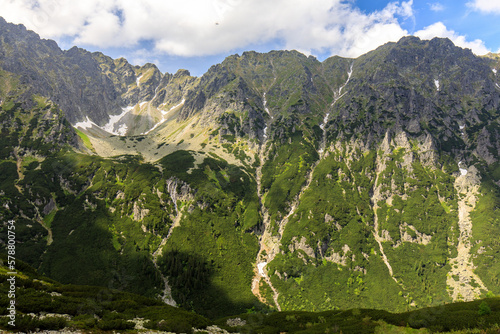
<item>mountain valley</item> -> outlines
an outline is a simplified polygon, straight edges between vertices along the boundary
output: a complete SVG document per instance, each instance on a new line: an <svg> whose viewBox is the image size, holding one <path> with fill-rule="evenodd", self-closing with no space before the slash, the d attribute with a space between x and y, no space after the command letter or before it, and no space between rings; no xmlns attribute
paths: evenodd
<svg viewBox="0 0 500 334"><path fill-rule="evenodd" d="M295 51L251 52L230 56L200 77L192 77L187 70L162 74L155 65L133 66L126 61L76 48L61 50L56 43L0 18L0 192L2 221L16 221L17 257L45 276L64 284L102 286L145 296L215 319L251 312L296 311L318 312L367 308L392 312L401 312L500 295L500 89L500 56L492 54L481 58L445 39L422 40L412 36L384 45L354 60L335 56L322 61ZM6 240L6 226L0 227L1 240Z"/></svg>

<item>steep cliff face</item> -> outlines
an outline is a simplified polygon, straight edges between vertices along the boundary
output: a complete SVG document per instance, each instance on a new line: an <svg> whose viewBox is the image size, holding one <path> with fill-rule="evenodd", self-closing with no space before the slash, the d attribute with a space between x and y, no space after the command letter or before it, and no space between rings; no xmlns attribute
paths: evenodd
<svg viewBox="0 0 500 334"><path fill-rule="evenodd" d="M0 215L20 220L20 256L57 280L86 284L109 282L214 316L243 312L253 307L287 310L323 310L337 308L368 307L397 310L478 298L487 293L499 294L500 265L495 255L500 249L495 236L499 234L500 180L500 100L499 57L493 54L482 59L444 39L422 40L410 37L385 45L356 59L333 57L322 62L294 51L252 52L231 56L197 79L183 69L174 74L162 74L154 65L132 66L127 61L75 48L65 51L18 26L0 21L0 98L3 146L0 167L7 177L0 178L4 203Z"/></svg>
<svg viewBox="0 0 500 334"><path fill-rule="evenodd" d="M388 44L356 60L350 90L358 96L343 99L343 103L336 104L336 118L331 118L335 136L341 133L350 136L365 132L368 127L379 139L384 136L387 128L407 131L413 135L417 135L427 130L433 133L440 143L440 149L450 152L464 149L471 140L477 140L478 131L474 131L476 138L469 138L472 134L470 130L495 120L499 102L495 74L485 60L474 56L470 51L457 48L448 40L435 39L431 41L422 41L411 37L402 39L398 44Z"/></svg>
<svg viewBox="0 0 500 334"><path fill-rule="evenodd" d="M91 121L111 133L118 131L117 116L123 114L124 108L133 107L142 102L155 100L154 106L158 107L162 103L171 103L170 94L165 94L165 90L174 76L168 74L164 75L152 63L141 66L132 66L123 58L114 60L100 53L93 53L74 47L66 51L61 50L54 41L40 39L34 32L28 31L22 26L7 23L0 17L0 40L1 44L0 65L3 70L18 75L21 84L29 89L22 95L26 101L31 101L31 95L38 94L47 97L60 106L68 120L73 124L84 121ZM143 127L148 130L157 122L160 112L156 111L157 115L147 116L139 125L146 123ZM183 98L173 93L177 103ZM163 97L157 94L163 90Z"/></svg>
<svg viewBox="0 0 500 334"><path fill-rule="evenodd" d="M415 38L406 38L395 44L390 43L352 62L352 73L339 98L328 108L325 128L326 150L315 157L313 149L303 142L287 150L285 144L272 150L267 164L274 167L269 171L264 164L263 179L270 178L268 192L264 192L265 204L271 214L270 227L280 247L277 255L268 256L266 266L273 286L279 293L278 301L282 309L295 309L305 305L316 310L337 307L362 306L369 302L383 308L391 307L383 301L390 299L392 304L418 306L457 300L471 300L491 291L499 293L490 266L480 260L478 249L484 251L489 248L473 247L473 240L483 242L473 231L484 237L483 229L494 230L498 219L481 220L498 211L498 188L491 185L498 181L499 97L496 75L486 60L474 56L470 51L459 49L446 40L421 41ZM280 164L293 159L294 154L299 155L295 164L303 163L302 176L297 181L289 176L302 173L292 163L284 168ZM477 198L487 198L489 213L478 209ZM317 277L328 277L333 284L322 282ZM474 272L491 272L483 279ZM482 211L486 216L473 215ZM278 160L283 153L287 159Z"/></svg>
<svg viewBox="0 0 500 334"><path fill-rule="evenodd" d="M90 53L75 47L67 51L62 51L54 41L40 39L35 33L26 30L23 26L9 24L0 18L1 31L0 36L2 54L0 56L1 69L19 75L20 83L30 88L24 94L25 101L31 101L31 95L36 93L50 98L64 110L66 116L71 123L84 118L87 114L97 122L103 122L108 119L109 115L118 110L121 102L116 99L116 92L111 82L103 76L98 65L93 59Z"/></svg>

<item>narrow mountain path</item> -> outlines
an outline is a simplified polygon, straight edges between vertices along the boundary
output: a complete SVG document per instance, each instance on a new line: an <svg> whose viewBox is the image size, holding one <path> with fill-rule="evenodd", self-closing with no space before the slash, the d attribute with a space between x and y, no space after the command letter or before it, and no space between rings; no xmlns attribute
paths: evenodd
<svg viewBox="0 0 500 334"><path fill-rule="evenodd" d="M157 262L157 257L153 256L153 263L155 267L159 273L162 279L164 284L164 288L161 295L160 294L160 298L165 304L176 307L177 305L176 301L173 299L170 285L169 284L168 277L163 275L163 274L159 268ZM160 254L161 256L161 251Z"/></svg>
<svg viewBox="0 0 500 334"><path fill-rule="evenodd" d="M168 236L162 240L159 246L156 250L152 255L152 261L156 269L160 275L163 282L164 286L162 293L159 297L165 304L176 307L177 305L176 301L173 298L171 288L169 284L168 277L163 274L159 267L157 262L159 257L162 255L163 249L167 242L173 228L171 226Z"/></svg>
<svg viewBox="0 0 500 334"><path fill-rule="evenodd" d="M450 295L453 301L471 301L478 298L482 292L489 291L481 280L474 272L475 266L473 265L471 253L472 223L470 216L470 212L472 212L476 206L480 183L479 175L475 166L468 169L460 168L461 175L456 178L454 186L459 196L458 209L458 224L460 233L457 247L458 253L457 257L450 260L451 270L447 276L447 284L450 288Z"/></svg>
<svg viewBox="0 0 500 334"><path fill-rule="evenodd" d="M286 226L289 220L293 215L298 207L302 196L309 187L313 179L313 173L319 161L319 160L312 165L308 173L306 182L292 204L288 213L278 224L278 234L273 234L270 220L268 212L263 203L261 201L261 211L263 214L264 230L262 235L259 240L260 244L260 249L257 258L257 264L254 278L252 282L252 290L257 297L262 301L265 302L259 291L259 283L262 276L273 292L273 299L278 310L282 311L278 301L279 294L272 284L265 269L268 263L272 261L279 252L282 237ZM261 170L258 170L257 173L259 198L261 198L261 185L260 181L261 175Z"/></svg>
<svg viewBox="0 0 500 334"><path fill-rule="evenodd" d="M380 154L377 154L376 163L376 170L375 168L376 175L372 191L371 199L373 214L374 212L373 229L372 234L379 247L380 256L387 268L390 276L394 281L394 282L400 286L403 291L407 289L403 283L403 282L397 280L394 276L394 272L389 260L384 250L383 242L388 241L385 237L381 236L381 232L380 227L378 213L379 208L378 203L380 201L387 200L381 191L382 185L379 185L379 181L381 174L386 168L384 155L388 154L389 146L389 141L386 133L384 141L379 149L384 153ZM413 303L409 305L413 305Z"/></svg>
<svg viewBox="0 0 500 334"><path fill-rule="evenodd" d="M300 200L305 192L306 191L308 190L311 184L313 179L313 175L316 168L320 161L321 160L317 160L311 167L307 175L306 183L303 186L290 207L290 211L288 213L279 224L279 229L280 241L290 217L294 214L300 203Z"/></svg>

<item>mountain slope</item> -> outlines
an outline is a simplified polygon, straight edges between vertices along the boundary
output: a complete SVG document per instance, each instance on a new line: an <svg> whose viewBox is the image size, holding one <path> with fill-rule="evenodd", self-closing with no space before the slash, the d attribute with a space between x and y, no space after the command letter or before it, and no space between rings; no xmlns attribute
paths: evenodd
<svg viewBox="0 0 500 334"><path fill-rule="evenodd" d="M396 43L389 43L356 59L333 57L322 62L294 51L252 52L231 56L198 79L181 70L174 74L161 74L154 65L136 66L76 48L65 51L18 26L2 22L1 69L2 171L3 218L18 220L20 257L51 277L64 283L103 284L157 297L212 317L241 313L249 309L267 309L323 311L339 308L366 307L397 311L499 294L500 267L497 262L500 191L500 146L498 57L480 58L442 38L425 41L409 36Z"/></svg>

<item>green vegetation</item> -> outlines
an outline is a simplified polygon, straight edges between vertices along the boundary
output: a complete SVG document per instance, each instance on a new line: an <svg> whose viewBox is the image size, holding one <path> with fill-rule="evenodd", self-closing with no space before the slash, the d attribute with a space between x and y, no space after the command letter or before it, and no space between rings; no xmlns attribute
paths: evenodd
<svg viewBox="0 0 500 334"><path fill-rule="evenodd" d="M158 261L162 270L167 276L177 276L173 281L176 288L173 295L178 297L181 305L213 318L230 313L241 312L254 307L262 307L249 289L253 273L252 265L258 250L256 237L247 232L259 222L255 184L243 170L222 160L213 158L205 158L203 163L189 173L190 186L198 190L191 202L184 206L182 219L179 227L174 228L170 241L163 250L164 256ZM193 162L186 153L177 152L162 159L165 167L173 161L178 161L178 165L185 164L185 167L191 167ZM169 174L182 180L187 177L185 168L180 168ZM192 281L179 279L181 277L191 276L193 273ZM203 289L203 293L199 293L199 289Z"/></svg>
<svg viewBox="0 0 500 334"><path fill-rule="evenodd" d="M490 291L497 295L500 295L500 260L496 255L500 247L500 242L496 236L500 233L500 189L486 173L482 175L486 179L483 183L480 189L480 195L477 202L475 210L471 213L471 217L473 224L472 228L473 238L473 244L472 253L481 255L474 258L474 263L477 267L476 271Z"/></svg>
<svg viewBox="0 0 500 334"><path fill-rule="evenodd" d="M142 317L146 328L165 331L190 332L192 327L204 328L212 320L230 331L251 332L355 333L466 331L498 331L500 280L500 220L500 164L498 160L500 127L496 88L485 62L440 40L425 42L410 38L386 45L355 60L334 57L322 62L294 51L252 52L232 56L197 80L184 73L162 76L154 66L132 67L123 59L114 60L97 53L91 55L107 78L82 76L86 88L109 80L124 95L111 102L107 93L99 105L114 105L151 95L148 91L155 80L155 104L166 110L185 98L184 105L171 114L178 122L163 142L150 141L148 135L115 138L121 147L169 148L177 151L149 163L140 155L125 155L108 158L77 153L73 145L79 142L95 154L89 136L71 127L57 106L45 96L32 94L34 87L20 87L16 76L0 70L0 218L16 220L17 256L51 279L45 279L21 263L19 309L19 330L75 328L91 331L133 331L133 319ZM452 304L447 280L460 236L458 182L475 180L473 176L458 179L460 162L480 169L479 192L471 218L473 223L470 245L474 270L489 289L482 302ZM276 255L265 267L273 287L259 280L261 303L251 292L259 248L262 257ZM168 280L173 298L182 309L164 306L158 298L163 292ZM199 152L179 150L205 135L210 135ZM57 91L59 72L47 71L47 89ZM248 324L229 329L225 317L239 315ZM209 128L175 142L184 129L197 129L209 122ZM28 311L67 314L71 317L32 317ZM120 76L132 70L141 81L128 84ZM272 312L274 289L283 312ZM0 239L5 240L8 229L0 225ZM439 75L441 87L436 90L434 74ZM227 161L217 156L215 149L222 149ZM91 98L90 87L79 95ZM460 274L450 277L459 282Z"/></svg>
<svg viewBox="0 0 500 334"><path fill-rule="evenodd" d="M456 255L455 245L449 240L457 240L457 203L453 186L454 178L441 170L423 167L417 156L410 170L402 168L404 149L395 149L388 157L385 168L380 175L376 184L375 164L377 156L375 151L351 151L347 160L347 152L341 150L330 154L319 162L315 169L310 186L303 194L283 233L281 244L284 254L279 254L268 266L273 284L280 292L280 302L283 309L320 311L337 308L360 307L370 306L388 310L401 311L424 305L439 305L450 301L446 288L446 278L449 271L448 258ZM389 194L378 203L378 222L380 231L387 230L389 240L382 243L399 285L389 278L387 267L376 253L380 250L373 237L371 223L374 219L370 193L374 187L379 187L382 194ZM406 233L413 241L401 240ZM407 261L410 253L413 261Z"/></svg>
<svg viewBox="0 0 500 334"><path fill-rule="evenodd" d="M291 136L291 144L285 145L273 146L273 150L268 153L269 156L274 158L266 160L262 170L262 189L267 192L265 200L265 205L269 210L273 221L284 217L289 206L299 193L306 182L306 175L314 161L318 160L318 155L314 147L303 139L300 132L297 132Z"/></svg>
<svg viewBox="0 0 500 334"><path fill-rule="evenodd" d="M42 273L63 283L98 285L133 292L152 297L159 294L163 286L161 275L152 263L152 256L168 233L177 215L182 213L181 227L175 228L164 253L175 250L189 258L198 258L193 266L188 263L184 278L190 276L190 268L199 264L207 264L204 278L185 285L173 278L173 293L185 307L213 317L242 312L253 307L263 308L249 289L253 272L252 265L258 250L257 239L251 232L260 222L255 183L244 170L217 158L206 158L201 165L195 167L192 152L178 151L160 160L161 170L135 156L122 156L110 159L78 154L55 146L60 144L53 142L34 145L32 141L39 126L43 126L40 113L52 110L35 110L27 116L22 109L15 107L0 115L5 118L19 115L18 132L4 126L2 139L5 153L0 164L3 199L10 206L1 208L4 218L16 220L19 244L18 257L38 267ZM24 179L19 178L15 161L9 161L13 148L19 144L31 146L42 159L37 168L24 168ZM42 213L42 218L51 232L53 242L48 246L48 233L36 220L37 212ZM167 266L163 269L167 275L181 275L180 268ZM52 199L58 209L44 214L44 209ZM195 289L202 289L206 294L192 293ZM169 188L172 182L178 182L175 189ZM1 227L0 235L5 235L6 229ZM20 210L29 218L21 218Z"/></svg>
<svg viewBox="0 0 500 334"><path fill-rule="evenodd" d="M389 278L384 264L379 257L370 257L369 261L363 254L370 254L376 244L369 227L366 223L373 220L373 213L370 206L369 191L373 185L374 153L364 154L356 152L349 164L341 159L342 155L338 152L320 161L314 172L310 187L304 192L298 207L291 218L283 234L282 247L285 251L284 255L278 255L269 265L269 271L274 274L270 278L280 292L280 303L284 310L304 310L321 311L341 308L370 306L389 309L405 301L398 293L401 289ZM312 257L297 246L301 240L305 240L305 247L310 249ZM329 259L334 253L339 253L338 264ZM355 189L351 186L355 181L360 187ZM349 245L349 250L345 253L343 245Z"/></svg>
<svg viewBox="0 0 500 334"><path fill-rule="evenodd" d="M136 324L130 320L142 317L147 328L158 329L175 332L188 332L193 328L203 328L209 323L205 318L184 310L166 305L157 300L105 287L70 285L63 285L55 281L39 275L33 268L21 261L16 261L17 272L16 279L16 319L14 328L8 324L8 318L0 317L0 329L28 332L37 330L59 330L67 327L73 330L95 331L100 330L107 331L133 329ZM0 316L8 315L8 285L3 283L0 287ZM8 278L6 266L1 265L0 270L2 280ZM0 258L3 264L7 260L4 254ZM40 316L46 313L50 313L47 317Z"/></svg>
<svg viewBox="0 0 500 334"><path fill-rule="evenodd" d="M401 152L394 152L384 172L384 177L379 179L382 189L392 189L392 203L379 203L378 217L380 228L389 231L392 242L385 243L387 257L395 269L395 276L404 286L403 293L406 297L407 302L417 306L424 305L439 305L450 300L446 290L446 276L451 268L447 264L450 257L456 256L456 247L451 242L458 239L458 221L456 196L453 186L454 178L441 170L425 167L418 160L413 163L411 172L396 166L403 163ZM408 238L412 238L413 242L401 242L404 233ZM391 247L399 242L402 244L397 247ZM407 256L411 256L412 261L407 261Z"/></svg>
<svg viewBox="0 0 500 334"><path fill-rule="evenodd" d="M209 320L192 312L162 304L157 300L104 287L71 285L64 285L40 275L33 268L21 261L17 261L16 325L14 329L8 324L7 307L9 300L7 296L8 285L0 285L0 328L9 331L59 330L65 328L72 330L93 331L114 331L133 330L136 320L142 320L144 328L179 333L190 333L192 328L203 329L210 325L216 325L231 332L288 333L408 333L437 333L453 331L457 333L496 333L499 327L500 317L500 298L490 298L475 302L449 304L437 307L421 309L397 314L379 310L357 309L326 311L317 313L296 311L263 313L252 311L240 315L214 320ZM0 265L0 275L4 281L7 277L7 267ZM229 319L239 318L238 325L231 328ZM3 264L7 260L5 255L0 255Z"/></svg>
<svg viewBox="0 0 500 334"><path fill-rule="evenodd" d="M314 313L293 311L272 313L267 315L257 314L243 314L237 317L246 322L245 326L229 327L226 322L227 317L216 322L220 327L230 331L266 333L286 332L291 333L379 333L440 333L444 332L463 333L497 333L499 328L500 314L497 308L500 307L499 298L473 302L449 304L437 307L421 309L397 314L379 310L357 309L329 311ZM497 306L489 314L478 317L478 309L482 302Z"/></svg>
<svg viewBox="0 0 500 334"><path fill-rule="evenodd" d="M77 129L75 129L75 131L81 139L86 148L94 152L95 151L92 145L88 136L81 131Z"/></svg>

